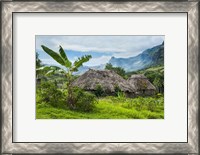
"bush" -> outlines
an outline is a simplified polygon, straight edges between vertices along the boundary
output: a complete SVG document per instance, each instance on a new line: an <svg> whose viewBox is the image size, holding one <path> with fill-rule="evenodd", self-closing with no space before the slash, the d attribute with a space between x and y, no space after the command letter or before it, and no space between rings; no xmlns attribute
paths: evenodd
<svg viewBox="0 0 200 155"><path fill-rule="evenodd" d="M67 104L65 104L66 100L66 96L64 94L64 92L63 92L56 87L55 83L47 81L48 82L44 81L46 82L41 82L41 84L37 86L37 93L36 91L37 97L37 102L41 103L44 102L51 105L55 107L63 107Z"/></svg>
<svg viewBox="0 0 200 155"><path fill-rule="evenodd" d="M154 96L157 98L160 98L164 96L162 95L164 94L158 93Z"/></svg>
<svg viewBox="0 0 200 155"><path fill-rule="evenodd" d="M117 95L117 99L120 101L125 101L126 100L126 96L124 92L118 92Z"/></svg>
<svg viewBox="0 0 200 155"><path fill-rule="evenodd" d="M115 85L114 89L116 97L117 95L118 97L118 94L122 92L122 91L118 85Z"/></svg>
<svg viewBox="0 0 200 155"><path fill-rule="evenodd" d="M96 96L90 93L86 92L81 89L77 87L74 87L73 90L73 95L75 102L75 108L74 110L86 112L90 112L91 111L95 108L95 104L97 103Z"/></svg>

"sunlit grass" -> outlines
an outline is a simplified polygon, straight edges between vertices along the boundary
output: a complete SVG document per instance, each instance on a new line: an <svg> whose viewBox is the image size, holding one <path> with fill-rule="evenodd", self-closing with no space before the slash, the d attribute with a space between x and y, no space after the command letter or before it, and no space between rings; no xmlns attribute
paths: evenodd
<svg viewBox="0 0 200 155"><path fill-rule="evenodd" d="M108 96L103 98L98 99L98 103L95 105L95 109L91 112L82 112L69 110L66 106L66 108L56 108L51 106L46 103L37 103L36 108L36 118L39 119L163 119L164 117L164 98L162 97L157 98L151 97L138 97L133 99L129 98L121 98Z"/></svg>

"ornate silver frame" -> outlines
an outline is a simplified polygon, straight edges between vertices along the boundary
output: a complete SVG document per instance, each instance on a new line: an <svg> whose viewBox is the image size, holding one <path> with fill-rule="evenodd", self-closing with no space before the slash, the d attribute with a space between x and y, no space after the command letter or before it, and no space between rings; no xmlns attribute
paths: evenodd
<svg viewBox="0 0 200 155"><path fill-rule="evenodd" d="M199 125L198 121L199 111L199 68L198 64L199 52L199 13L200 5L198 1L172 1L168 2L164 1L144 2L129 1L125 2L97 1L90 1L86 2L82 1L54 2L56 1L46 2L45 1L39 2L12 1L9 0L1 2L1 24L2 28L1 33L1 58L2 62L1 67L1 93L2 97L1 102L1 154L26 153L100 153L173 153L198 154L199 150ZM13 74L12 69L12 25L12 14L15 12L173 12L184 12L188 14L188 142L186 143L13 143L12 124L12 112L13 108L12 105L12 78Z"/></svg>

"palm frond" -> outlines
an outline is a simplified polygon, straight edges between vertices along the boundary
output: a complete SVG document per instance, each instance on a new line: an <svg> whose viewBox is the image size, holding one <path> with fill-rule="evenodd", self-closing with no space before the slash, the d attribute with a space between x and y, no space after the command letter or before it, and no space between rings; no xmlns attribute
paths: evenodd
<svg viewBox="0 0 200 155"><path fill-rule="evenodd" d="M83 65L83 63L90 61L89 60L93 57L90 55L86 55L84 56L80 57L82 58L77 58L79 59L75 61L72 68L71 67L71 71L76 72L79 70L77 69Z"/></svg>
<svg viewBox="0 0 200 155"><path fill-rule="evenodd" d="M81 58L77 58L79 59L75 61L71 70L74 71L78 71L78 68L83 65L83 63L87 62L93 57L90 55L84 55L86 56L82 56Z"/></svg>
<svg viewBox="0 0 200 155"><path fill-rule="evenodd" d="M69 60L66 54L65 53L64 49L60 46L59 52L62 58L64 59L66 67L71 67L71 63L72 64Z"/></svg>
<svg viewBox="0 0 200 155"><path fill-rule="evenodd" d="M44 66L36 69L36 73L41 72L39 71L43 71L45 74L46 75L50 75L55 73L59 73L57 74L61 73L64 74L65 72L65 70L57 66Z"/></svg>
<svg viewBox="0 0 200 155"><path fill-rule="evenodd" d="M57 53L47 47L43 45L41 46L44 51L56 61L60 64L64 66L65 66L65 62L63 58Z"/></svg>

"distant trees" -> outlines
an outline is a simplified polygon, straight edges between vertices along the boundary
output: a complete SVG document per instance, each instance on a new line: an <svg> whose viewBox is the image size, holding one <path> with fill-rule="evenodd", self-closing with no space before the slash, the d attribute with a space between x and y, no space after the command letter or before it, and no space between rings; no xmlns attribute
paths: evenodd
<svg viewBox="0 0 200 155"><path fill-rule="evenodd" d="M145 72L145 76L149 79L151 83L154 83L152 84L156 87L157 91L157 92L162 93L164 93L164 73L163 72L161 73L162 72L148 71L150 72Z"/></svg>
<svg viewBox="0 0 200 155"><path fill-rule="evenodd" d="M153 83L155 87L156 87L158 92L160 93L164 93L164 75L158 74L157 74L154 79Z"/></svg>
<svg viewBox="0 0 200 155"><path fill-rule="evenodd" d="M126 73L124 69L120 67L112 67L114 66L110 63L107 63L105 67L105 69L109 70L113 70L114 71L119 75L125 78Z"/></svg>
<svg viewBox="0 0 200 155"><path fill-rule="evenodd" d="M43 71L41 70L37 70L39 68L45 65L42 64L42 62L39 58L39 54L40 53L36 52L36 75L38 81L40 81L39 77L43 75Z"/></svg>
<svg viewBox="0 0 200 155"><path fill-rule="evenodd" d="M39 58L39 55L37 51L36 53L36 68L38 68L42 66L42 62Z"/></svg>

